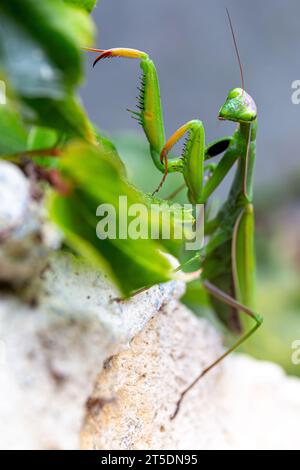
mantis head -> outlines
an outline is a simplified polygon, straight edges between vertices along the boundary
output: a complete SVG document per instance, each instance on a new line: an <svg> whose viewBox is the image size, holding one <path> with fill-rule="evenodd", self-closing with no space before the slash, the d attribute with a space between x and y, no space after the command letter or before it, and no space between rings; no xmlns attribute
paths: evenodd
<svg viewBox="0 0 300 470"><path fill-rule="evenodd" d="M230 91L224 104L221 109L219 113L219 120L227 120L240 123L249 123L249 124L257 118L257 109L254 101L250 95L246 93L245 88L245 84L243 70L237 43L231 18L228 9L226 8L228 18L235 49L241 76L242 88L235 88Z"/></svg>
<svg viewBox="0 0 300 470"><path fill-rule="evenodd" d="M250 95L246 93L243 89L239 88L235 88L229 92L228 96L226 100L219 113L219 120L227 120L242 123L250 123L256 119L257 115L257 109L254 101Z"/></svg>

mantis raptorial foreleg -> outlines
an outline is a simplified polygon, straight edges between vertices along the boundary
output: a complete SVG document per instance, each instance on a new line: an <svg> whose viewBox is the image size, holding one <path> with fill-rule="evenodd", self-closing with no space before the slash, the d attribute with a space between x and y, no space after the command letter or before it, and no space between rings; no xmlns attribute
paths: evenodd
<svg viewBox="0 0 300 470"><path fill-rule="evenodd" d="M94 65L101 60L110 57L120 57L140 60L140 64L142 71L141 84L139 89L140 93L138 100L138 105L139 111L134 113L134 117L138 119L143 128L150 145L150 149L152 158L156 167L164 174L165 168L160 159L160 155L165 143L165 135L159 85L156 69L154 64L146 53L135 49L119 48L113 49L104 50L86 49L95 52L101 53L94 62ZM168 166L168 172L176 171L178 165L181 166L180 158L170 162Z"/></svg>
<svg viewBox="0 0 300 470"><path fill-rule="evenodd" d="M150 151L154 164L164 175L160 188L165 180L168 173L175 172L183 173L189 192L191 202L205 203L207 199L223 180L239 156L230 146L231 137L225 137L214 142L205 147L204 127L201 121L193 120L181 127L166 143L158 77L154 63L145 52L133 49L121 48L115 48L106 50L86 49L100 54L94 62L94 65L103 59L111 57L121 57L140 60L142 74L138 106L139 112L132 111L133 117L139 121L143 128L150 145ZM203 184L204 161L227 151L208 180L204 189ZM169 159L167 157L171 148L186 132L190 133L182 156Z"/></svg>
<svg viewBox="0 0 300 470"><path fill-rule="evenodd" d="M164 163L165 170L163 179L155 192L158 192L162 186L168 173L168 154L175 144L187 133L189 133L181 159L182 159L183 173L190 195L190 199L197 198L197 195L201 193L203 182L203 167L205 151L205 137L204 128L202 122L198 120L194 120L188 122L182 126L174 133L161 150L160 159L161 163ZM190 202L196 202L196 200Z"/></svg>

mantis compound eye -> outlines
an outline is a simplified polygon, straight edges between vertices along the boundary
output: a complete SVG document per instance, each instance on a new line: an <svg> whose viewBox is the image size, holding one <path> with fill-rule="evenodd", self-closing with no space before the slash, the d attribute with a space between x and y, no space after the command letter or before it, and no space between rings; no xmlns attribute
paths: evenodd
<svg viewBox="0 0 300 470"><path fill-rule="evenodd" d="M228 96L226 100L219 113L219 119L223 120L227 120L237 122L251 122L255 120L257 116L257 109L254 101L250 95L246 93L243 89L239 88L235 88L229 92Z"/></svg>

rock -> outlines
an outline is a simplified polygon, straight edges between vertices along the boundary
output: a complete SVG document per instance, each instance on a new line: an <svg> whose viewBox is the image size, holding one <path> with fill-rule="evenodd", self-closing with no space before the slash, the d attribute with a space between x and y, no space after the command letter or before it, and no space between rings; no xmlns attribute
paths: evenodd
<svg viewBox="0 0 300 470"><path fill-rule="evenodd" d="M300 449L300 438L298 430L300 415L300 381L295 378L287 378L281 369L273 364L259 362L242 355L231 356L220 366L209 374L186 396L181 409L174 421L170 420L180 393L221 351L220 338L207 321L194 318L186 308L176 302L172 302L150 321L145 330L132 341L130 349L112 358L108 365L99 375L90 402L81 436L81 448L86 449L127 450L191 450Z"/></svg>
<svg viewBox="0 0 300 470"><path fill-rule="evenodd" d="M0 449L244 449L297 449L300 444L298 425L300 417L300 381L288 377L276 366L236 355L211 372L187 396L175 421L169 421L180 393L200 371L222 352L221 337L206 320L197 318L177 301L184 291L183 283L171 282L151 289L126 302L114 301L117 293L103 275L71 255L57 254L51 257L48 267L35 285L37 304L34 308L9 295L1 296L0 304Z"/></svg>
<svg viewBox="0 0 300 470"><path fill-rule="evenodd" d="M40 204L33 200L31 196L31 188L28 180L17 166L1 160L0 165L0 282L10 284L17 288L26 283L39 273L46 263L50 250L59 246L60 239L53 228L46 222L46 218Z"/></svg>
<svg viewBox="0 0 300 470"><path fill-rule="evenodd" d="M185 437L178 432L182 423L182 414L191 413L189 420L194 413L195 398L199 393L199 388L195 389L183 404L181 413L173 424L169 419L174 412L181 391L189 384L192 378L197 376L206 364L210 364L216 356L221 354L222 348L219 336L206 320L198 320L183 306L176 301L172 301L166 306L151 320L143 331L133 339L129 349L112 358L97 378L95 389L89 400L91 404L98 402L102 405L88 407L81 437L81 445L83 449L183 449L181 440ZM221 367L209 375L206 381L200 384L200 389L205 388L209 395L220 379L223 369ZM189 431L190 438L194 431L194 424L185 423L185 432ZM195 435L192 440L192 445L195 445ZM173 435L176 428L178 436Z"/></svg>
<svg viewBox="0 0 300 470"><path fill-rule="evenodd" d="M184 283L172 282L151 289L128 302L120 303L114 300L118 294L105 277L71 255L56 254L52 257L46 270L42 273L40 281L36 285L36 304L35 309L8 295L2 295L0 303L0 449L77 449L80 445L80 432L86 410L86 404L93 391L97 374L102 370L103 364L112 355L127 347L132 339L161 308L172 299L182 295L184 288Z"/></svg>
<svg viewBox="0 0 300 470"><path fill-rule="evenodd" d="M23 222L26 218L30 197L30 189L28 181L24 176L20 169L14 165L2 160L0 164L0 229L1 233L12 230Z"/></svg>

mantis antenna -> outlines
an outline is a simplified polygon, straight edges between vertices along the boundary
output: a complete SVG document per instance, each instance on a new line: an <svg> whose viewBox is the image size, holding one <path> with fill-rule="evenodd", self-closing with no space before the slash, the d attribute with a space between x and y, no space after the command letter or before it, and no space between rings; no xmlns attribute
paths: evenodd
<svg viewBox="0 0 300 470"><path fill-rule="evenodd" d="M244 92L245 90L245 84L243 70L242 63L240 57L239 50L237 44L237 42L234 30L233 25L230 14L228 8L226 8L226 11L228 18L232 36L237 57L238 62L240 70L242 84L242 88Z"/></svg>

